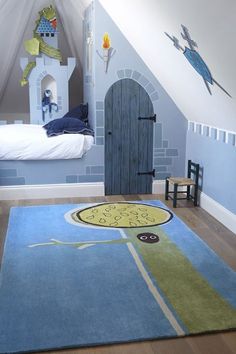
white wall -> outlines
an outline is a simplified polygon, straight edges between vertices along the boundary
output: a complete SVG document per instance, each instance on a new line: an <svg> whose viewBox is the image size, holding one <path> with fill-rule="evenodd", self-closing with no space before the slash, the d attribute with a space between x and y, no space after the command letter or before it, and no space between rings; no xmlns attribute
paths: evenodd
<svg viewBox="0 0 236 354"><path fill-rule="evenodd" d="M235 22L236 10L236 0L130 0L100 0L101 3L118 26L176 103L187 119L204 123L233 131L236 131L236 28ZM171 41L163 34L166 32L179 38L181 45L185 46L185 42L180 36L181 24L185 25L189 30L192 37L198 44L199 52L207 64L214 78L233 96L232 100L216 86L212 86L212 97L208 93L202 79L188 62L181 52L176 50Z"/></svg>

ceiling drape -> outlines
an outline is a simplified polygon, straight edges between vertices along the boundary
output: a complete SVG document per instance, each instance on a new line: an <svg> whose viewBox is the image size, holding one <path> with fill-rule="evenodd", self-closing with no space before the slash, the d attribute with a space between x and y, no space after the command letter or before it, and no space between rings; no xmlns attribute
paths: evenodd
<svg viewBox="0 0 236 354"><path fill-rule="evenodd" d="M17 56L18 51L22 43L25 30L30 17L36 0L30 0L32 1L24 0L0 0L0 102L1 102L8 80L10 74L15 61Z"/></svg>
<svg viewBox="0 0 236 354"><path fill-rule="evenodd" d="M82 56L83 50L83 15L86 5L83 1L79 0L70 0L64 1L58 0L54 0L55 6L58 14L59 14L68 42L72 55L76 58L77 62L77 68L81 77L82 77L82 70L83 64L82 66L83 54Z"/></svg>

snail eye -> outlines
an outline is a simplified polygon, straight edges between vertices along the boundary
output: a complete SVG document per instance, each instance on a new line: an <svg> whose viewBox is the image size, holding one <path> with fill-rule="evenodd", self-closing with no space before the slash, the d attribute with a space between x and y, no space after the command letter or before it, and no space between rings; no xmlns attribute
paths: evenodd
<svg viewBox="0 0 236 354"><path fill-rule="evenodd" d="M143 240L147 240L147 236L141 236L140 239Z"/></svg>

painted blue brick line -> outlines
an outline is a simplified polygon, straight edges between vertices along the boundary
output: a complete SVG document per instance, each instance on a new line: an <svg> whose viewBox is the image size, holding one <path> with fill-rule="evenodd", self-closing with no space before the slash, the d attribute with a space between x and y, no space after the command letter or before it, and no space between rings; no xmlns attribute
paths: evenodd
<svg viewBox="0 0 236 354"><path fill-rule="evenodd" d="M92 167L88 166L86 168L86 175L92 174L91 173L91 168Z"/></svg>
<svg viewBox="0 0 236 354"><path fill-rule="evenodd" d="M141 76L141 74L139 72L135 71L133 71L132 78L137 81L138 81Z"/></svg>
<svg viewBox="0 0 236 354"><path fill-rule="evenodd" d="M0 169L0 177L16 177L17 175L17 170L15 169Z"/></svg>
<svg viewBox="0 0 236 354"><path fill-rule="evenodd" d="M156 92L155 92L151 94L150 97L152 101L155 101L159 99L158 93Z"/></svg>
<svg viewBox="0 0 236 354"><path fill-rule="evenodd" d="M96 135L100 137L103 137L104 135L104 128L100 127L96 128Z"/></svg>
<svg viewBox="0 0 236 354"><path fill-rule="evenodd" d="M25 185L25 178L23 177L4 177L0 178L0 184L1 186L14 185Z"/></svg>
<svg viewBox="0 0 236 354"><path fill-rule="evenodd" d="M169 157L174 157L178 156L178 150L176 149L166 149L166 156Z"/></svg>
<svg viewBox="0 0 236 354"><path fill-rule="evenodd" d="M144 87L149 83L148 79L146 77L142 76L138 79L138 80L140 84Z"/></svg>
<svg viewBox="0 0 236 354"><path fill-rule="evenodd" d="M156 152L155 154L154 152L154 157L165 157L165 153L159 152L161 153Z"/></svg>
<svg viewBox="0 0 236 354"><path fill-rule="evenodd" d="M66 176L66 183L77 183L78 181L78 179L76 175L68 175L70 176Z"/></svg>
<svg viewBox="0 0 236 354"><path fill-rule="evenodd" d="M78 182L82 183L89 182L103 182L104 180L104 175L80 175L82 176L78 176Z"/></svg>
<svg viewBox="0 0 236 354"><path fill-rule="evenodd" d="M96 140L96 145L104 145L104 138L102 137L97 137Z"/></svg>
<svg viewBox="0 0 236 354"><path fill-rule="evenodd" d="M191 122L189 124L189 131L192 131L193 133L194 129L194 124L195 123Z"/></svg>
<svg viewBox="0 0 236 354"><path fill-rule="evenodd" d="M219 141L223 142L224 144L226 141L226 132L221 130L219 132Z"/></svg>
<svg viewBox="0 0 236 354"><path fill-rule="evenodd" d="M160 172L162 173L157 173L156 176L158 180L164 180L168 177L170 177L170 173L166 172Z"/></svg>
<svg viewBox="0 0 236 354"><path fill-rule="evenodd" d="M96 109L99 110L103 110L104 108L104 102L102 101L96 101Z"/></svg>
<svg viewBox="0 0 236 354"><path fill-rule="evenodd" d="M200 124L196 124L196 133L201 134L202 130L202 125Z"/></svg>
<svg viewBox="0 0 236 354"><path fill-rule="evenodd" d="M145 87L147 88L145 88L148 93L149 94L153 93L155 90L154 86L150 83Z"/></svg>
<svg viewBox="0 0 236 354"><path fill-rule="evenodd" d="M163 146L162 144L163 148L168 148L168 141L167 140L163 140Z"/></svg>
<svg viewBox="0 0 236 354"><path fill-rule="evenodd" d="M100 174L104 174L104 166L91 166L91 174L97 175Z"/></svg>
<svg viewBox="0 0 236 354"><path fill-rule="evenodd" d="M163 166L171 165L172 163L172 158L156 157L158 158L154 158L154 164L157 165L165 165Z"/></svg>
<svg viewBox="0 0 236 354"><path fill-rule="evenodd" d="M211 137L216 140L217 138L217 129L215 128L211 128Z"/></svg>
<svg viewBox="0 0 236 354"><path fill-rule="evenodd" d="M103 127L104 125L104 112L102 111L97 111L96 113L96 117L97 127Z"/></svg>
<svg viewBox="0 0 236 354"><path fill-rule="evenodd" d="M125 77L130 78L132 74L132 70L128 69L125 69Z"/></svg>
<svg viewBox="0 0 236 354"><path fill-rule="evenodd" d="M155 132L155 148L161 148L162 146L162 124L160 123L156 123Z"/></svg>
<svg viewBox="0 0 236 354"><path fill-rule="evenodd" d="M117 75L119 79L120 78L121 79L125 77L124 70L121 70L117 71Z"/></svg>
<svg viewBox="0 0 236 354"><path fill-rule="evenodd" d="M155 147L154 152L165 152L165 149L161 148L156 148Z"/></svg>
<svg viewBox="0 0 236 354"><path fill-rule="evenodd" d="M207 136L208 137L210 133L210 128L207 126L203 126L203 136Z"/></svg>
<svg viewBox="0 0 236 354"><path fill-rule="evenodd" d="M236 134L228 133L228 144L235 146L236 144Z"/></svg>

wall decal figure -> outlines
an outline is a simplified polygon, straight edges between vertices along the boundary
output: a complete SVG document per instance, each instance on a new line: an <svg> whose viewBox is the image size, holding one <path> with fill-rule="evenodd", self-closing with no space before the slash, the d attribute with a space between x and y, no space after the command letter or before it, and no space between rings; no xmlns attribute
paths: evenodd
<svg viewBox="0 0 236 354"><path fill-rule="evenodd" d="M57 113L58 109L58 105L55 103L51 102L51 98L52 94L51 90L47 89L44 91L44 95L42 101L42 118L44 123L45 121L45 114L48 110L49 114L49 116L52 117L52 109L54 109Z"/></svg>
<svg viewBox="0 0 236 354"><path fill-rule="evenodd" d="M109 36L108 33L105 33L103 37L103 41L102 45L103 51L103 55L100 54L98 50L96 51L99 56L104 62L105 73L107 73L108 69L109 62L110 60L114 55L116 51L111 46L111 41Z"/></svg>
<svg viewBox="0 0 236 354"><path fill-rule="evenodd" d="M186 58L193 67L202 77L209 93L212 95L211 89L209 85L209 84L213 85L214 83L230 97L232 96L213 78L209 69L204 61L200 55L196 50L195 48L199 48L198 47L197 43L193 40L192 40L188 30L184 25L181 25L183 31L181 34L182 38L187 41L189 47L184 47L184 48L179 44L179 40L174 36L170 36L169 34L165 32L166 35L172 40L174 45L176 49L181 50Z"/></svg>

